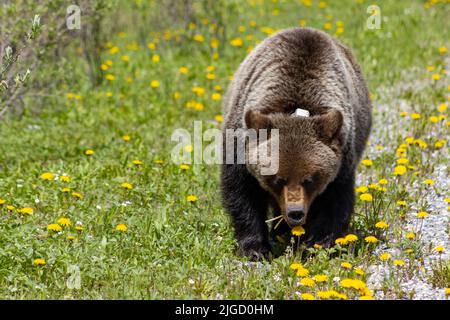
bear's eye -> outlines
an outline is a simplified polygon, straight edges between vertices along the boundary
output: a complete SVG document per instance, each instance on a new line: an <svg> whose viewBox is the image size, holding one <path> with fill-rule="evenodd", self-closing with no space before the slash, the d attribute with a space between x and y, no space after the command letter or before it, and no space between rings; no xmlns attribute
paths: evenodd
<svg viewBox="0 0 450 320"><path fill-rule="evenodd" d="M313 179L314 178L308 178L302 181L304 182L300 183L306 188L312 187L314 182Z"/></svg>
<svg viewBox="0 0 450 320"><path fill-rule="evenodd" d="M272 181L272 182L275 187L279 188L283 187L287 183L286 179L278 177L275 177Z"/></svg>

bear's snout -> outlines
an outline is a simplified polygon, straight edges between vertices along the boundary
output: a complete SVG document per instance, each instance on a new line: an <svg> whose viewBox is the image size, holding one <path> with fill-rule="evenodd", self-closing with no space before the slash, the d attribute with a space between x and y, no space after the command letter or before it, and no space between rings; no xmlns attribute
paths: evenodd
<svg viewBox="0 0 450 320"><path fill-rule="evenodd" d="M290 226L298 226L304 224L304 223L306 219L306 215L303 204L287 204L286 209L286 217L287 221Z"/></svg>
<svg viewBox="0 0 450 320"><path fill-rule="evenodd" d="M284 208L284 216L287 223L292 227L301 225L305 224L308 210L308 206L304 188L300 186L291 187L285 186L283 190L283 197L282 201L283 203L282 208Z"/></svg>

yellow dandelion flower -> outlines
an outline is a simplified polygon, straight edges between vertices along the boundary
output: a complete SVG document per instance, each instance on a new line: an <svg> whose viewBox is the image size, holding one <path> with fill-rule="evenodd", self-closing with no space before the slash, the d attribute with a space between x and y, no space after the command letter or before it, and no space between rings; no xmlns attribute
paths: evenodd
<svg viewBox="0 0 450 320"><path fill-rule="evenodd" d="M190 169L190 166L186 164L181 164L179 167L180 169L186 171Z"/></svg>
<svg viewBox="0 0 450 320"><path fill-rule="evenodd" d="M384 253L380 256L380 260L385 261L389 260L391 257L390 253Z"/></svg>
<svg viewBox="0 0 450 320"><path fill-rule="evenodd" d="M121 55L121 60L127 62L129 61L129 56L127 55L123 55L122 57Z"/></svg>
<svg viewBox="0 0 450 320"><path fill-rule="evenodd" d="M440 80L440 74L436 73L432 75L432 80L436 81Z"/></svg>
<svg viewBox="0 0 450 320"><path fill-rule="evenodd" d="M427 217L428 215L428 213L423 211L419 212L418 211L417 216L418 218L423 219Z"/></svg>
<svg viewBox="0 0 450 320"><path fill-rule="evenodd" d="M304 300L315 300L315 298L313 294L309 293L302 293L301 295L301 299Z"/></svg>
<svg viewBox="0 0 450 320"><path fill-rule="evenodd" d="M302 278L299 282L300 285L308 287L312 287L315 286L315 281L311 278Z"/></svg>
<svg viewBox="0 0 450 320"><path fill-rule="evenodd" d="M408 112L404 111L403 111L398 114L402 117L404 117L408 116Z"/></svg>
<svg viewBox="0 0 450 320"><path fill-rule="evenodd" d="M187 153L192 153L193 151L193 146L191 145L187 145L184 147L184 151L189 152Z"/></svg>
<svg viewBox="0 0 450 320"><path fill-rule="evenodd" d="M48 181L54 180L55 176L53 173L47 172L45 174L44 172L41 176L41 179Z"/></svg>
<svg viewBox="0 0 450 320"><path fill-rule="evenodd" d="M360 200L366 202L372 202L373 200L373 199L372 195L368 193L365 193L360 195Z"/></svg>
<svg viewBox="0 0 450 320"><path fill-rule="evenodd" d="M426 185L434 185L434 180L430 179L427 179L424 181Z"/></svg>
<svg viewBox="0 0 450 320"><path fill-rule="evenodd" d="M58 219L57 222L60 225L64 227L67 227L72 225L72 224L70 220L70 219L62 217L63 218Z"/></svg>
<svg viewBox="0 0 450 320"><path fill-rule="evenodd" d="M195 203L198 199L198 197L194 195L188 195L186 198L187 201L191 203Z"/></svg>
<svg viewBox="0 0 450 320"><path fill-rule="evenodd" d="M85 155L88 155L89 156L94 154L95 152L91 149L89 149L85 151Z"/></svg>
<svg viewBox="0 0 450 320"><path fill-rule="evenodd" d="M335 244L340 245L346 245L348 243L346 239L341 237L339 239L338 237L335 241Z"/></svg>
<svg viewBox="0 0 450 320"><path fill-rule="evenodd" d="M398 200L400 201L397 201L397 205L405 207L407 206L407 202L402 200Z"/></svg>
<svg viewBox="0 0 450 320"><path fill-rule="evenodd" d="M342 262L341 265L342 268L347 269L351 269L352 267L352 265L348 262Z"/></svg>
<svg viewBox="0 0 450 320"><path fill-rule="evenodd" d="M83 199L83 195L81 193L77 192L72 192L72 194L71 194L74 198L81 199L79 200Z"/></svg>
<svg viewBox="0 0 450 320"><path fill-rule="evenodd" d="M295 226L297 227L293 227L291 231L292 235L296 236L300 236L305 234L305 231L303 227L301 226Z"/></svg>
<svg viewBox="0 0 450 320"><path fill-rule="evenodd" d="M133 185L129 183L125 182L121 184L121 187L124 189L130 190L133 189Z"/></svg>
<svg viewBox="0 0 450 320"><path fill-rule="evenodd" d="M0 198L0 205L4 205L6 202L6 200Z"/></svg>
<svg viewBox="0 0 450 320"><path fill-rule="evenodd" d="M365 294L364 296L360 296L360 298L358 299L363 300L374 300L374 298L372 296L368 295L366 296Z"/></svg>
<svg viewBox="0 0 450 320"><path fill-rule="evenodd" d="M296 276L299 277L305 277L309 275L309 270L303 267L301 267L296 270Z"/></svg>
<svg viewBox="0 0 450 320"><path fill-rule="evenodd" d="M156 88L160 87L160 82L157 80L152 80L150 84L150 85L152 88Z"/></svg>
<svg viewBox="0 0 450 320"><path fill-rule="evenodd" d="M368 243L376 243L378 241L376 237L372 236L366 236L364 240Z"/></svg>
<svg viewBox="0 0 450 320"><path fill-rule="evenodd" d="M216 120L214 121L220 122L218 123L223 122L223 116L221 115L216 115L214 119Z"/></svg>
<svg viewBox="0 0 450 320"><path fill-rule="evenodd" d="M68 235L67 238L67 240L72 241L74 241L76 238L76 236L70 235Z"/></svg>
<svg viewBox="0 0 450 320"><path fill-rule="evenodd" d="M158 54L154 54L152 57L152 61L156 63L161 61L159 60L161 59L159 55Z"/></svg>
<svg viewBox="0 0 450 320"><path fill-rule="evenodd" d="M33 262L34 265L38 266L42 266L46 264L46 260L41 258L37 258L39 259L35 259Z"/></svg>
<svg viewBox="0 0 450 320"><path fill-rule="evenodd" d="M313 279L317 282L319 283L328 281L328 276L324 274L316 274L318 275L314 275Z"/></svg>
<svg viewBox="0 0 450 320"><path fill-rule="evenodd" d="M447 52L448 51L447 47L443 46L438 49L439 53L441 53L442 54Z"/></svg>
<svg viewBox="0 0 450 320"><path fill-rule="evenodd" d="M378 183L381 185L385 185L388 184L388 180L386 179L380 179Z"/></svg>
<svg viewBox="0 0 450 320"><path fill-rule="evenodd" d="M410 240L416 239L415 238L415 234L413 232L409 232L406 234L406 238Z"/></svg>
<svg viewBox="0 0 450 320"><path fill-rule="evenodd" d="M233 46L242 46L243 44L243 42L241 38L235 38L231 40L230 43Z"/></svg>
<svg viewBox="0 0 450 320"><path fill-rule="evenodd" d="M143 164L144 163L140 160L133 160L132 163L133 164L137 166L139 166Z"/></svg>
<svg viewBox="0 0 450 320"><path fill-rule="evenodd" d="M8 211L14 211L15 209L15 207L11 205L7 205L6 207Z"/></svg>
<svg viewBox="0 0 450 320"><path fill-rule="evenodd" d="M354 242L358 240L358 237L356 235L352 234L349 234L345 236L345 241L349 242L350 243Z"/></svg>
<svg viewBox="0 0 450 320"><path fill-rule="evenodd" d="M332 29L332 24L328 22L326 23L325 23L323 27L325 30L329 30Z"/></svg>
<svg viewBox="0 0 450 320"><path fill-rule="evenodd" d="M221 94L219 93L213 93L211 97L212 99L212 100L216 101L220 101L221 99Z"/></svg>
<svg viewBox="0 0 450 320"><path fill-rule="evenodd" d="M116 79L114 75L110 74L107 74L105 77L106 79L110 81L114 81Z"/></svg>
<svg viewBox="0 0 450 320"><path fill-rule="evenodd" d="M125 232L129 229L128 228L125 224L120 223L122 224L118 224L115 228L116 231L121 232Z"/></svg>
<svg viewBox="0 0 450 320"><path fill-rule="evenodd" d="M61 191L61 192L66 193L68 193L72 190L70 188L64 187L66 188L62 188Z"/></svg>
<svg viewBox="0 0 450 320"><path fill-rule="evenodd" d="M365 274L364 270L360 267L356 267L355 269L355 273L358 275L363 275Z"/></svg>
<svg viewBox="0 0 450 320"><path fill-rule="evenodd" d="M318 250L322 249L322 246L321 245L316 243L316 244L313 245L313 248Z"/></svg>
<svg viewBox="0 0 450 320"><path fill-rule="evenodd" d="M194 41L200 42L204 42L204 37L202 35L198 34L196 34L193 38Z"/></svg>
<svg viewBox="0 0 450 320"><path fill-rule="evenodd" d="M438 110L440 113L444 113L447 109L448 106L447 103L443 103L438 106Z"/></svg>
<svg viewBox="0 0 450 320"><path fill-rule="evenodd" d="M55 232L59 232L62 231L62 227L58 224L50 224L47 226L47 230Z"/></svg>
<svg viewBox="0 0 450 320"><path fill-rule="evenodd" d="M31 215L35 212L34 211L32 208L28 207L23 207L25 208L17 209L17 212L22 214ZM14 209L13 205L12 207L11 205L10 207Z"/></svg>
<svg viewBox="0 0 450 320"><path fill-rule="evenodd" d="M81 232L84 230L84 227L80 225L78 225L75 227L76 231Z"/></svg>
<svg viewBox="0 0 450 320"><path fill-rule="evenodd" d="M397 166L394 169L393 175L398 176L400 176L406 173L407 169L405 166L401 165Z"/></svg>
<svg viewBox="0 0 450 320"><path fill-rule="evenodd" d="M365 186L361 186L355 189L356 194L357 193L366 193L368 190L369 189Z"/></svg>
<svg viewBox="0 0 450 320"><path fill-rule="evenodd" d="M450 288L446 288L445 287L444 292L446 296L450 296Z"/></svg>
<svg viewBox="0 0 450 320"><path fill-rule="evenodd" d="M405 262L403 260L397 259L398 260L394 260L393 263L394 265L400 267L405 265Z"/></svg>
<svg viewBox="0 0 450 320"><path fill-rule="evenodd" d="M413 120L417 120L421 118L421 115L418 113L413 113L412 112L411 117Z"/></svg>
<svg viewBox="0 0 450 320"><path fill-rule="evenodd" d="M438 247L434 248L434 251L440 254L442 254L445 250L446 249L442 246L436 246Z"/></svg>
<svg viewBox="0 0 450 320"><path fill-rule="evenodd" d="M371 167L373 165L373 161L369 159L365 159L361 161L362 164L367 167Z"/></svg>
<svg viewBox="0 0 450 320"><path fill-rule="evenodd" d="M180 67L179 69L179 73L182 74L187 74L189 71L190 70L186 67Z"/></svg>
<svg viewBox="0 0 450 320"><path fill-rule="evenodd" d="M290 267L290 268L294 270L298 270L299 268L303 268L303 265L299 263L295 262L291 264Z"/></svg>
<svg viewBox="0 0 450 320"><path fill-rule="evenodd" d="M70 182L71 180L71 178L70 177L66 175L63 175L59 177L59 180L63 182Z"/></svg>
<svg viewBox="0 0 450 320"><path fill-rule="evenodd" d="M388 228L388 224L384 221L380 221L376 223L375 226L377 228L382 229L386 229Z"/></svg>
<svg viewBox="0 0 450 320"><path fill-rule="evenodd" d="M329 291L319 291L315 294L321 299L328 299L332 297L332 293Z"/></svg>

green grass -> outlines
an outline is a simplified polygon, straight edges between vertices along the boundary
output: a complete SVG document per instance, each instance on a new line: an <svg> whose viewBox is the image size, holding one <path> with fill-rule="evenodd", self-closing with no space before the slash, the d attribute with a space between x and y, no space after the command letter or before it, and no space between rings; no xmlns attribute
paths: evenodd
<svg viewBox="0 0 450 320"><path fill-rule="evenodd" d="M408 206L427 211L429 204L421 202L411 190L414 182L421 182L432 175L436 165L448 162L444 155L433 153L436 140L449 138L449 126L445 119L436 124L427 120L430 115L439 115L436 107L448 100L447 79L443 72L439 81L431 81L431 75L445 69L444 58L449 55L438 52L449 38L448 5L440 4L425 10L423 1L380 1L381 15L386 18L380 30L366 30L367 2L328 1L326 8L320 9L316 0L310 8L299 1L236 1L236 14L224 14L224 34L211 27L212 19L206 24L199 23L191 30L171 30L172 38L168 40L157 35L149 36L148 42L157 42L156 49L151 51L143 42L136 51L126 45L138 40L131 27L124 35L111 35L109 47L103 48L102 59L113 63L104 73L114 75L115 79L95 88L90 86L83 61L74 54L69 56L71 85L56 90L49 97L28 99L26 103L32 107L34 99L45 99L47 106L38 116L26 112L22 119L9 118L0 123L0 199L6 200L0 207L0 298L65 299L161 299L168 298L287 299L298 298L295 292L313 292L330 289L345 293L350 298L359 298L358 291L342 288L333 282L333 277L367 279L369 266L379 259L370 252L376 246L414 250L400 257L408 262L401 269L387 262L397 275L386 278L385 291L393 298L408 297L394 282L414 273L422 258L431 252L419 242L420 231L413 242L405 238L405 221L400 217L408 211L397 206L397 200L407 200ZM375 200L367 205L358 199L352 229L359 237L357 243L327 250L305 249L301 261L311 274L326 273L330 280L313 288L297 287L298 276L288 266L301 258L291 250L271 262L252 264L234 254L236 245L228 217L221 206L218 181L219 166L195 165L184 171L170 161L170 152L175 144L169 139L175 128L185 128L192 132L193 120L203 120L204 128L221 128L215 116L221 114L221 102L210 98L214 92L224 95L229 79L247 53L248 48L267 36L260 27L279 29L298 25L300 19L306 20L306 25L322 29L327 21L333 25L330 34L335 34L336 22L343 21L344 31L339 38L353 50L364 71L374 100L375 127L378 134L371 139L385 148L367 155L375 162L370 168L360 167L365 184L388 178L387 192L370 190ZM408 146L407 159L419 167L398 178L392 176L398 146L410 135L428 142L427 148ZM417 121L399 117L399 99L403 99L423 117ZM78 289L69 289L66 282L71 276L71 266L79 266L82 286ZM62 217L70 218L72 225L59 233L48 231L47 226ZM387 89L400 83L407 84L419 79L427 85L419 91L409 88L392 92ZM70 182L42 180L41 175L46 172L70 176ZM441 288L448 286L448 275L433 277L433 284ZM33 215L19 214L16 209L8 210L7 205L33 208ZM380 128L390 120L396 129L393 138ZM384 241L374 245L365 244L364 237L373 234ZM373 226L381 218L389 224L389 231L381 231ZM193 100L204 105L204 110L187 109L186 104ZM191 91L194 86L205 88L205 95L200 97ZM389 114L378 112L377 107L383 104L390 105ZM238 37L244 41L242 46L231 46L230 41ZM218 49L212 49L209 42L216 36L219 40ZM349 261L354 267L349 271L341 267L343 261ZM45 266L34 266L34 259L45 258ZM196 33L204 36L204 43L191 40ZM122 223L127 225L127 232L119 232L114 229ZM355 274L355 266L361 266L366 273L362 275ZM187 195L196 195L199 201L188 203ZM126 181L134 188L128 191L120 186ZM82 193L82 200L71 196L72 191ZM119 52L111 55L110 46L118 46ZM135 158L144 162L140 167L131 163ZM78 221L82 223L84 231L74 230ZM153 80L159 81L159 88L150 88ZM180 75L179 68L185 66L190 70ZM160 55L160 62L151 61L154 54ZM93 156L84 155L87 149L95 150ZM216 75L214 80L206 79L208 72ZM124 14L132 9L122 3ZM426 66L434 66L436 71L428 72ZM61 188L71 188L70 193L62 193ZM121 60L122 55L129 55L129 61ZM80 97L68 97L66 93L74 93ZM207 72L207 66L214 66L214 71ZM75 240L67 240L68 235L76 236ZM245 32L239 32L239 26L245 26ZM123 139L124 134L130 136L129 142Z"/></svg>

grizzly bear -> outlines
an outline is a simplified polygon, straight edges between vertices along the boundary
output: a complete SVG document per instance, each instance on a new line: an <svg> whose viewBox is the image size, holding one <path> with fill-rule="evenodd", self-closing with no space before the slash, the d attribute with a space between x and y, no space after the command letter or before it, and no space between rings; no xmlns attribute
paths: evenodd
<svg viewBox="0 0 450 320"><path fill-rule="evenodd" d="M333 245L335 240L347 230L354 205L355 171L363 153L371 128L371 105L367 87L360 68L350 50L337 40L323 32L308 28L292 28L280 32L268 38L254 48L241 64L234 76L224 100L224 122L223 129L225 142L225 130L279 129L279 164L277 174L263 176L253 164L225 163L227 148L223 150L224 161L221 174L221 190L224 207L230 214L241 254L255 260L272 256L269 238L269 228L266 222L270 207L274 216L283 215L285 227L304 226L306 232L301 239L309 246L317 244L327 247ZM309 112L309 116L296 116L298 110Z"/></svg>

